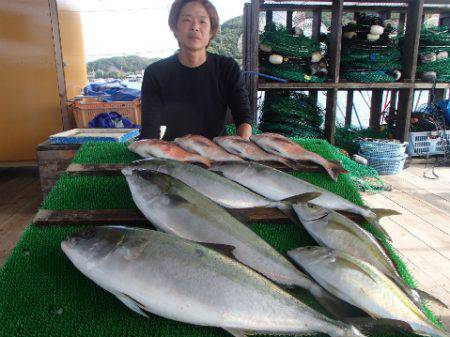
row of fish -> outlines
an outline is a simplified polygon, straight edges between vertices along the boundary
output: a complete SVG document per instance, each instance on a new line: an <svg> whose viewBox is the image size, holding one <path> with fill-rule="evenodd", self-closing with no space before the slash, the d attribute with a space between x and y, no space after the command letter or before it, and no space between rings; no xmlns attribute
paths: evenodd
<svg viewBox="0 0 450 337"><path fill-rule="evenodd" d="M158 230L166 232L169 236L147 230L116 227L100 228L72 237L62 243L63 250L81 271L101 286L113 293L132 309L143 314L147 311L166 317L194 324L222 327L235 336L258 333L282 334L325 333L331 336L363 336L358 330L348 324L329 319L305 305L277 286L299 287L309 290L318 301L335 316L342 316L349 308L340 299L362 309L372 316L406 321L416 333L440 337L448 335L430 322L419 308L422 294L406 285L383 248L373 236L358 225L331 209L357 213L379 228L377 214L388 215L389 211L374 211L356 205L332 193L282 172L254 162L237 161L212 164L210 170L172 160L154 159L139 161L123 170L136 205ZM307 276L246 226L233 217L221 206L228 208L276 207L302 224L318 243L330 248L300 248L287 254L312 277ZM178 294L173 303L166 300L174 293ZM225 256L230 255L242 265Z"/></svg>
<svg viewBox="0 0 450 337"><path fill-rule="evenodd" d="M145 158L154 157L166 159L172 159L184 162L195 162L203 164L209 168L213 162L240 162L246 160L261 162L278 162L295 170L299 169L297 163L306 162L312 162L322 166L333 180L337 180L339 174L348 172L339 163L327 160L315 153L308 151L295 142L281 135L272 133L266 133L251 136L250 141L238 136L229 136L217 137L212 141L205 137L198 135L188 135L175 139L173 143L167 141L156 139L148 139L135 142L129 145L129 149L134 152Z"/></svg>

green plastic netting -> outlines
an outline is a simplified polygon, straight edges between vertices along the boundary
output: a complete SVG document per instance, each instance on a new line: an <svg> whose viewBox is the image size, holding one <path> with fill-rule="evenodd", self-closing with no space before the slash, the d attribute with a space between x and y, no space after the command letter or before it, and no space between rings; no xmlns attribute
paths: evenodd
<svg viewBox="0 0 450 337"><path fill-rule="evenodd" d="M52 227L40 228L30 225L14 250L0 271L0 336L31 336L35 337L62 336L153 336L230 336L221 329L194 326L166 319L155 315L145 318L129 310L112 295L95 284L79 272L64 255L60 248L60 242L69 235L80 229L75 227ZM120 176L110 177L71 177L64 174L45 200L43 207L47 209L92 209L135 208L130 193L124 178ZM314 244L310 236L302 229L292 224L254 224L250 227L282 253L295 247ZM110 152L108 156L111 163L116 163L126 158L131 161L134 155L128 155L125 144L84 144L76 157L76 162L97 163L99 155L104 157L104 152ZM332 181L324 173L300 173L296 175L362 205L361 199L348 177L341 175L336 183ZM373 228L366 224L363 226L377 235L395 262L401 274L410 285L414 287L414 281L403 262L383 236ZM335 150L324 141L318 140L297 140L306 148L322 155L328 159L338 159ZM292 294L311 306L318 306L306 292L295 290ZM399 337L400 333L380 333L372 336L381 337ZM430 312L429 317L435 320Z"/></svg>

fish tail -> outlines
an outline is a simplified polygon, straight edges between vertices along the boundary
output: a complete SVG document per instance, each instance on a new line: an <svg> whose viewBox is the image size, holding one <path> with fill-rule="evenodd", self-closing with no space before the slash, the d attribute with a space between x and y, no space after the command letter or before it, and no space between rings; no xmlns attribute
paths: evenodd
<svg viewBox="0 0 450 337"><path fill-rule="evenodd" d="M336 161L328 161L328 162L325 168L328 173L333 180L336 181L337 181L339 175L342 174L348 173L348 171L342 166L340 162Z"/></svg>
<svg viewBox="0 0 450 337"><path fill-rule="evenodd" d="M311 192L297 195L284 199L276 203L276 207L284 214L294 223L298 225L302 225L297 215L293 209L291 205L298 203L304 203L315 199L321 195L321 192Z"/></svg>

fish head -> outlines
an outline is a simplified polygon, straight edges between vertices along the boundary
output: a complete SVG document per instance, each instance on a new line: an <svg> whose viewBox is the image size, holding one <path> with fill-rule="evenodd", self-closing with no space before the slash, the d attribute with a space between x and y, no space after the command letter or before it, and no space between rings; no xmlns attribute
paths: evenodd
<svg viewBox="0 0 450 337"><path fill-rule="evenodd" d="M217 173L222 175L227 178L233 180L237 177L243 174L243 171L248 167L249 163L244 161L240 162L236 162L234 161L232 162L218 162L211 165L212 166L207 169L209 170Z"/></svg>
<svg viewBox="0 0 450 337"><path fill-rule="evenodd" d="M73 234L61 242L61 248L68 258L73 262L75 266L83 272L88 270L94 268L97 262L109 254L124 238L126 231L126 227L114 226L99 226L88 228Z"/></svg>
<svg viewBox="0 0 450 337"><path fill-rule="evenodd" d="M312 246L307 246L305 247L301 247L291 250L287 252L288 256L304 269L309 272L315 265L320 264L331 262L336 259L335 255L333 250L326 247Z"/></svg>
<svg viewBox="0 0 450 337"><path fill-rule="evenodd" d="M293 208L300 220L300 221L305 222L309 222L319 220L325 217L329 214L328 210L320 206L307 202L305 203L297 203L293 205Z"/></svg>

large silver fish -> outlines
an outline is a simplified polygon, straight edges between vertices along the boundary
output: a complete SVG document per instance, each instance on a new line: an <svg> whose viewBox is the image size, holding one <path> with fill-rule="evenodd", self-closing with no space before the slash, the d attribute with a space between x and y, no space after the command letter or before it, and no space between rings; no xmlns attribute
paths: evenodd
<svg viewBox="0 0 450 337"><path fill-rule="evenodd" d="M331 296L300 271L281 254L255 233L250 228L233 217L223 208L182 182L170 176L158 172L138 171L127 168L122 171L126 178L134 201L137 206L149 221L159 230L193 241L215 244L222 244L235 247L232 255L239 261L281 285L289 287L300 287L307 290L328 310L338 316L337 308L341 303Z"/></svg>
<svg viewBox="0 0 450 337"><path fill-rule="evenodd" d="M411 289L405 282L398 272L394 264L384 248L373 235L348 218L332 210L328 209L309 203L300 203L292 205L303 226L316 241L320 245L345 252L369 263L388 276L397 283L414 302L421 309L423 300L430 300L442 306L446 306L445 304L428 294L418 289Z"/></svg>
<svg viewBox="0 0 450 337"><path fill-rule="evenodd" d="M296 200L295 196L284 201L272 201L246 188L239 184L198 166L173 160L162 159L136 160L130 167L130 169L155 171L169 175L181 181L215 202L224 207L232 209L253 208L258 207L277 208L289 217L296 217L292 209L292 205ZM300 196L301 199L305 198Z"/></svg>
<svg viewBox="0 0 450 337"><path fill-rule="evenodd" d="M359 206L342 197L317 186L295 177L289 174L261 164L253 162L234 162L232 163L216 163L211 166L210 170L221 173L225 177L232 180L269 199L277 201L301 194L315 192L322 193L318 197L310 201L310 203L334 210L344 211L360 215L384 234L389 239L388 233L381 227L378 221L379 217L383 216L400 214L394 210L378 209L371 209Z"/></svg>
<svg viewBox="0 0 450 337"><path fill-rule="evenodd" d="M436 337L450 337L448 333L432 323L429 319L402 290L388 277L370 264L346 253L324 247L302 247L288 252L288 255L321 285L336 296L360 308L374 318L383 318L404 321L418 334Z"/></svg>
<svg viewBox="0 0 450 337"><path fill-rule="evenodd" d="M364 337L361 333L350 325L330 319L307 306L259 274L232 259L194 242L190 242L174 236L159 232L143 229L109 226L93 228L71 236L61 243L62 249L75 266L86 276L105 289L113 294L127 306L139 314L146 316L150 313L174 320L197 325L223 328L236 337L244 337L248 334L287 334L296 335L324 333L334 337Z"/></svg>

